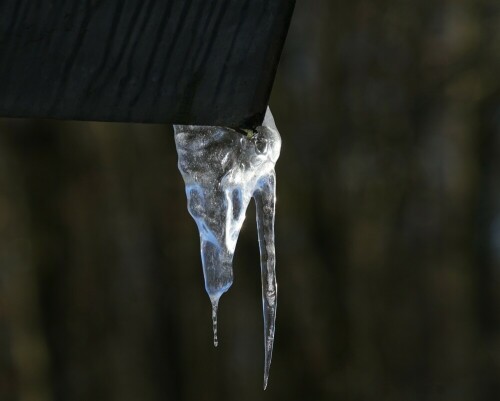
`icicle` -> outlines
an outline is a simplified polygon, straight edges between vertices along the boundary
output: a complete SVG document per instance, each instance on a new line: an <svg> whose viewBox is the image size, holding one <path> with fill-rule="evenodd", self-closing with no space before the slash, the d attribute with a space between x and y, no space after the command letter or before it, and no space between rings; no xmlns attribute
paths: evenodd
<svg viewBox="0 0 500 401"><path fill-rule="evenodd" d="M212 302L212 317L214 336L214 345L218 346L217 331L217 313L219 298L231 287L233 280L232 262L236 245L250 199L253 197L256 205L261 264L265 351L264 390L267 386L273 348L277 299L277 288L275 268L274 226L276 194L276 177L274 167L280 152L281 140L269 108L262 126L253 131L247 131L243 134L230 128L201 126L174 126L176 146L179 158L178 165L186 185L186 193L188 201L188 210L196 222L200 233L201 254L206 290Z"/></svg>
<svg viewBox="0 0 500 401"><path fill-rule="evenodd" d="M218 347L218 343L217 324L217 320L218 306L219 298L215 299L211 299L212 305L212 315L213 333L214 339L213 339L215 348L216 347Z"/></svg>

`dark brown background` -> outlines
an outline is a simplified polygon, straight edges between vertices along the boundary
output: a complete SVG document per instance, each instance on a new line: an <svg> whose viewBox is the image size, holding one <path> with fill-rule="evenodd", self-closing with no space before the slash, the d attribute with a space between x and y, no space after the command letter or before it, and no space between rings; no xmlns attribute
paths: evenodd
<svg viewBox="0 0 500 401"><path fill-rule="evenodd" d="M500 19L497 0L348 1L299 1L271 101L284 142L278 169L278 208L277 231L279 302L275 352L268 391L262 393L263 347L258 252L253 210L249 212L235 258L236 284L220 302L220 349L212 347L210 303L204 291L196 227L188 214L170 127L117 124L3 120L0 125L0 400L117 400L124 401L183 400L385 400L494 401L500 393Z"/></svg>

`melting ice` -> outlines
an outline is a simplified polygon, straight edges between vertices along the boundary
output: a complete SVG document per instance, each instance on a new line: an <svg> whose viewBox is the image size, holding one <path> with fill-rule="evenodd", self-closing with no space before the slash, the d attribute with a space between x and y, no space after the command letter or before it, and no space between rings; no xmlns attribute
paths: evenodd
<svg viewBox="0 0 500 401"><path fill-rule="evenodd" d="M249 202L253 196L256 206L257 224L260 250L264 324L265 355L264 390L267 385L273 349L277 300L277 287L275 269L274 225L276 196L276 176L274 168L280 153L281 140L272 115L268 108L263 124L255 130L242 133L227 127L197 126L174 126L176 145L179 159L178 165L186 185L186 193L188 201L188 209L199 229L201 244L201 256L206 290L211 300L214 337L214 345L218 346L217 331L217 310L221 295L229 289L233 282L232 262L238 238Z"/></svg>

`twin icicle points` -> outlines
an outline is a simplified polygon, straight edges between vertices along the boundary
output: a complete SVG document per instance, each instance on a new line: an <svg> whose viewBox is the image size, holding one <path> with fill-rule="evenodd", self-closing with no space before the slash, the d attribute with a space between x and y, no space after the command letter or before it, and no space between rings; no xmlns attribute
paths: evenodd
<svg viewBox="0 0 500 401"><path fill-rule="evenodd" d="M186 185L186 193L188 201L188 209L199 229L201 244L201 255L205 281L205 287L211 301L214 336L214 345L218 346L217 331L217 310L220 297L229 289L233 282L232 262L238 237L244 220L247 208L252 196L255 200L260 251L264 323L265 357L264 390L267 386L273 348L277 299L277 288L275 266L274 226L276 197L276 176L274 168L280 153L281 139L269 108L268 108L263 124L254 131L245 136L231 128L204 126L174 126L175 140L179 159L178 165Z"/></svg>

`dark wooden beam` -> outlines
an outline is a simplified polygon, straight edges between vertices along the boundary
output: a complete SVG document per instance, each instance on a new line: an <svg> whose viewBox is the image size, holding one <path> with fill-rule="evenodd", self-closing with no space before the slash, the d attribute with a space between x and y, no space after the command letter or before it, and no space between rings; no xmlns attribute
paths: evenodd
<svg viewBox="0 0 500 401"><path fill-rule="evenodd" d="M0 0L0 117L33 117L84 120L241 126L255 126L262 122L293 9L295 0Z"/></svg>

